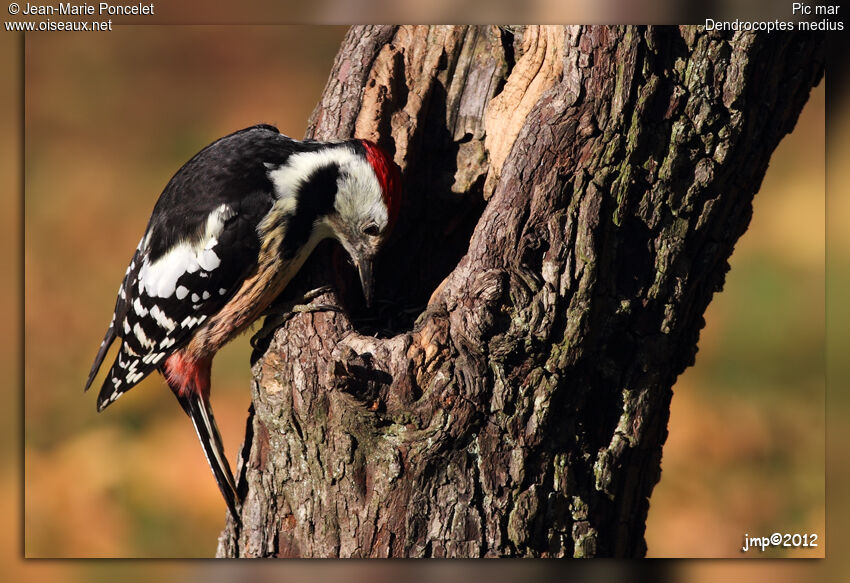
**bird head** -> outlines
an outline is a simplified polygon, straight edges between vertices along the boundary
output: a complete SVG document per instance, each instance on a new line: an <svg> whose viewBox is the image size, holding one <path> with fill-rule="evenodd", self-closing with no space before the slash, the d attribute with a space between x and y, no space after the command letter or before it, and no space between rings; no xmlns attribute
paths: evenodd
<svg viewBox="0 0 850 583"><path fill-rule="evenodd" d="M367 306L371 306L374 292L374 277L373 273L375 257L389 235L397 216L400 203L400 171L389 155L375 144L366 140L356 140L352 143L357 155L339 168L340 174L338 179L333 211L324 218L333 238L337 239L350 256L358 272Z"/></svg>

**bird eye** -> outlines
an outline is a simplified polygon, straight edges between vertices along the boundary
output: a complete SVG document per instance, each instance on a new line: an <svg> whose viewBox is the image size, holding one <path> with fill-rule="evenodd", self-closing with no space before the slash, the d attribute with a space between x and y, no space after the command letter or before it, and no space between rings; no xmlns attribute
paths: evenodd
<svg viewBox="0 0 850 583"><path fill-rule="evenodd" d="M366 235L371 236L378 236L380 232L378 227L375 223L371 223L366 225L362 228L362 232Z"/></svg>

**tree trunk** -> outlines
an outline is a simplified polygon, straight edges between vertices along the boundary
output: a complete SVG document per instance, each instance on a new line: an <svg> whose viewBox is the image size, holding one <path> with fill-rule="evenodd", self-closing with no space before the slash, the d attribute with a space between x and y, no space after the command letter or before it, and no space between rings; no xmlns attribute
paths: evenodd
<svg viewBox="0 0 850 583"><path fill-rule="evenodd" d="M749 223L752 201L779 140L792 129L811 88L823 74L823 35L718 33L696 27L601 27L375 26L350 29L307 133L316 139L371 138L392 153L403 172L403 213L377 271L378 309L364 311L356 277L331 244L321 248L291 288L302 291L332 281L336 289L315 301L345 305L346 311L296 314L255 355L252 410L238 473L243 504L241 529L229 522L219 539L219 557L331 557L642 556L650 493L658 480L674 380L693 361L706 306L723 284L733 246Z"/></svg>

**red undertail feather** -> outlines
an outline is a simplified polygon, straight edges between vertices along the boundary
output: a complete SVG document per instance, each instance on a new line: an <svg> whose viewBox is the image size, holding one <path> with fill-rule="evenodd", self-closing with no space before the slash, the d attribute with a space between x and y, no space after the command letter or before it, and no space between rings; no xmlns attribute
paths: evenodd
<svg viewBox="0 0 850 583"><path fill-rule="evenodd" d="M368 140L361 140L366 152L367 160L373 168L382 188L383 198L388 210L388 224L391 228L398 214L401 200L401 180L400 169L386 152L374 143Z"/></svg>
<svg viewBox="0 0 850 583"><path fill-rule="evenodd" d="M212 358L205 358L194 360L188 358L181 350L170 356L163 364L165 378L177 397L187 397L193 394L209 398L211 381L210 379Z"/></svg>

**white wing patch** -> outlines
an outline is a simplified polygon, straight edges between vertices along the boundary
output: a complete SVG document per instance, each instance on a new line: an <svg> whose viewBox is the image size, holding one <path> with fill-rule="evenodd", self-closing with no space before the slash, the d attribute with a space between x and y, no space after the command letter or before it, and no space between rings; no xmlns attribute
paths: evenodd
<svg viewBox="0 0 850 583"><path fill-rule="evenodd" d="M208 272L217 268L221 262L217 254L211 249L203 249L197 256L197 261L201 268Z"/></svg>
<svg viewBox="0 0 850 583"><path fill-rule="evenodd" d="M213 271L220 266L221 260L215 250L227 220L237 214L230 206L223 204L212 211L206 219L202 236L175 244L153 263L149 258L150 232L143 238L135 261L138 281L129 292L137 291L129 305L130 318L123 321L123 352L135 358L118 358L117 363L122 372L118 381L113 380L116 389L132 386L165 358L181 337L206 320L207 316L196 313L183 318L191 297L193 310L201 309L200 300L210 298L213 290L189 291L191 285L180 279L185 275L215 277ZM175 308L180 317L168 313Z"/></svg>
<svg viewBox="0 0 850 583"><path fill-rule="evenodd" d="M184 273L193 273L200 268L208 272L218 268L221 262L214 250L226 220L235 215L235 210L223 203L208 216L203 237L198 242L183 242L174 246L155 262L150 263L146 257L139 272L139 290L145 292L148 296L167 298L177 293L178 299L182 299L188 291L184 286L177 287L177 281Z"/></svg>

